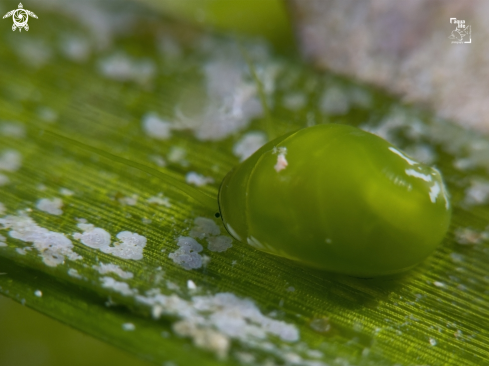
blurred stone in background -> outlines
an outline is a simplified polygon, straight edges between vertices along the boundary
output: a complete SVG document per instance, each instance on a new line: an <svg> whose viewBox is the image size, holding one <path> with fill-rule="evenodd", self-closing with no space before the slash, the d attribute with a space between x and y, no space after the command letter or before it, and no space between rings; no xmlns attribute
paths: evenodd
<svg viewBox="0 0 489 366"><path fill-rule="evenodd" d="M434 110L438 116L453 120L457 123L489 133L489 105L487 101L489 94L489 2L482 0L434 0L430 1L414 0L403 2L388 0L289 0L290 13L294 21L301 50L305 57L319 67L352 76L387 89L409 102L421 103ZM457 31L458 24L452 18L465 21L465 28L470 26L471 34L464 35Z"/></svg>

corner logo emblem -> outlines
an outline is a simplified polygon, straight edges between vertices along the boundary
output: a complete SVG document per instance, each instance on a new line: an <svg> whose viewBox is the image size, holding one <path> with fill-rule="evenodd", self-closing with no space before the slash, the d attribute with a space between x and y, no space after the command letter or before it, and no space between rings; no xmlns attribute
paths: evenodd
<svg viewBox="0 0 489 366"><path fill-rule="evenodd" d="M458 20L455 18L450 18L450 24L455 24L457 25L455 29L451 33L451 34L448 38L452 40L451 44L452 43L458 44L465 43L471 43L471 26L469 25L465 26L465 20Z"/></svg>
<svg viewBox="0 0 489 366"><path fill-rule="evenodd" d="M23 28L27 31L29 30L28 21L29 16L31 16L35 18L39 18L34 13L28 10L24 9L23 10L23 5L19 2L18 8L9 12L3 16L4 19L8 17L12 16L14 25L13 23L12 30L14 31L19 28L19 33Z"/></svg>

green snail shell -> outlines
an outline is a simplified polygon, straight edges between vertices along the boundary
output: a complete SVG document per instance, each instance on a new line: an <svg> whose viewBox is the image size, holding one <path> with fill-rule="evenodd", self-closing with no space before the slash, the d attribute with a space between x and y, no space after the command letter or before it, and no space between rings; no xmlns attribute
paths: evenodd
<svg viewBox="0 0 489 366"><path fill-rule="evenodd" d="M406 270L421 262L433 252L448 230L451 214L449 199L440 174L436 169L417 162L380 137L347 125L326 124L306 128L280 137L266 144L230 172L223 180L219 194L219 206L224 225L233 237L262 251L296 261L304 265L328 271L362 277L369 277L392 274Z"/></svg>

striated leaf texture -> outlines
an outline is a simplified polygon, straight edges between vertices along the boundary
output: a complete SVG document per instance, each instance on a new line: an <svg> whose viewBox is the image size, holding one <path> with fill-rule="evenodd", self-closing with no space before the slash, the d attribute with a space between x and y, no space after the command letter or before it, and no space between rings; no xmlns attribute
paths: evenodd
<svg viewBox="0 0 489 366"><path fill-rule="evenodd" d="M317 73L291 56L277 56L263 40L230 38L201 33L163 19L138 5L113 6L109 1L103 6L75 3L33 9L40 19L30 21L30 32L1 32L0 63L0 292L62 322L158 364L173 365L482 365L489 361L489 175L489 140L400 102L371 87L327 73ZM268 139L292 130L320 123L344 123L358 126L388 139L413 157L437 166L444 176L454 207L452 226L445 240L428 260L405 275L378 279L360 279L330 274L301 267L292 262L256 251L246 244L232 241L215 215L220 181L234 165ZM130 159L132 167L119 158Z"/></svg>

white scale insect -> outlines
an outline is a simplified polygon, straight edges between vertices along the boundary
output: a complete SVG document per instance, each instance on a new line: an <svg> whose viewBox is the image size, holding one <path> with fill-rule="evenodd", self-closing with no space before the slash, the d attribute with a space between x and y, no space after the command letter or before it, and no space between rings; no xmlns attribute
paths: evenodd
<svg viewBox="0 0 489 366"><path fill-rule="evenodd" d="M4 19L8 17L12 16L14 24L13 23L12 30L15 31L18 27L19 33L23 27L27 32L29 30L28 21L29 15L37 19L39 17L32 12L28 10L24 9L22 3L19 3L18 8L9 12L3 16Z"/></svg>

